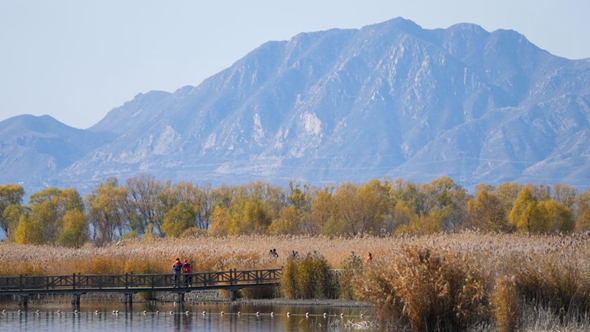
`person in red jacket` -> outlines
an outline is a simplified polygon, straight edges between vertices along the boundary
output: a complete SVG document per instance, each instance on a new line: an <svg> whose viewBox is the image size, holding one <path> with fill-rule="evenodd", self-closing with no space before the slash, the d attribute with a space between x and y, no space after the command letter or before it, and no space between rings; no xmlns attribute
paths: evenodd
<svg viewBox="0 0 590 332"><path fill-rule="evenodd" d="M191 287L192 285L192 274L191 276L192 270L192 266L185 258L184 263L182 266L182 271L185 276L185 287Z"/></svg>

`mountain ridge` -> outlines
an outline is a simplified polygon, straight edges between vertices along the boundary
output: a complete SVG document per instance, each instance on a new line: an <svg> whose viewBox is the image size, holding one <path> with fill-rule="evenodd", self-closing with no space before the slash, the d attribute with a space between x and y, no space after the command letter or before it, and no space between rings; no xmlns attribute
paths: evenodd
<svg viewBox="0 0 590 332"><path fill-rule="evenodd" d="M590 183L590 169L584 165L589 151L585 148L589 132L590 61L559 58L537 47L516 31L500 30L489 32L474 24L460 23L445 29L425 30L412 21L397 18L357 29L336 29L298 34L288 41L270 41L251 51L232 65L195 86L185 86L173 92L152 91L141 94L111 111L99 122L85 131L106 138L67 164L56 168L43 183L90 188L109 175L124 179L144 172L175 181L206 181L214 184L264 180L281 183L291 180L316 183L359 181L388 176L422 181L447 174L465 186L516 180L543 182L567 181L574 185L585 186ZM4 157L0 165L20 165L17 160ZM0 182L16 181L6 176L0 176ZM561 168L570 164L569 172Z"/></svg>

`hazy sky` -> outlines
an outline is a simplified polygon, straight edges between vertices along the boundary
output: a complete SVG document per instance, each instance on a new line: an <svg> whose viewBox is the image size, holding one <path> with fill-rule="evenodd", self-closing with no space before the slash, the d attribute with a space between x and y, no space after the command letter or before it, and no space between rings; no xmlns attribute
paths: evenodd
<svg viewBox="0 0 590 332"><path fill-rule="evenodd" d="M109 0L91 1L69 0L0 0L0 121L19 114L50 115L69 126L87 128L98 122L112 109L132 99L136 94L154 90L174 91L186 85L198 85L206 78L228 67L252 50L269 40L287 40L298 33L338 28L356 28L385 21L400 16L413 21L425 28L446 28L456 23L465 22L478 24L487 30L512 29L524 34L534 44L554 54L572 59L590 58L590 0L403 0L301 0L297 1L257 0L225 0L209 1L187 0Z"/></svg>

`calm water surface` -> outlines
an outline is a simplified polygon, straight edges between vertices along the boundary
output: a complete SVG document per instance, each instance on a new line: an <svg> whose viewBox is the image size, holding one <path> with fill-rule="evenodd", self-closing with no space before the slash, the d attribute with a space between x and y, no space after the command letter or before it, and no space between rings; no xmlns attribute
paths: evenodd
<svg viewBox="0 0 590 332"><path fill-rule="evenodd" d="M366 308L278 305L215 304L185 305L179 308L172 304L148 307L143 304L135 304L127 311L122 303L104 304L96 304L82 303L77 313L71 305L29 305L27 310L19 310L18 306L0 304L0 331L47 331L56 332L79 331L209 331L302 331L350 331L366 326L373 321L371 309ZM369 332L373 329L362 329Z"/></svg>

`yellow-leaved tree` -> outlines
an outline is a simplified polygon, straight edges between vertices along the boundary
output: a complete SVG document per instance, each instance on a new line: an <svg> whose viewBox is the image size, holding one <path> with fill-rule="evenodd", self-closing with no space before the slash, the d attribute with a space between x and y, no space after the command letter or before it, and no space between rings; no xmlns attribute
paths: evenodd
<svg viewBox="0 0 590 332"><path fill-rule="evenodd" d="M543 233L547 231L549 227L548 219L542 213L541 209L539 209L537 200L533 195L529 187L524 186L520 191L509 215L509 220L510 224L516 227L519 232L528 233Z"/></svg>
<svg viewBox="0 0 590 332"><path fill-rule="evenodd" d="M488 188L484 186L480 186L474 199L469 199L467 206L467 223L468 227L478 229L483 231L502 232L509 232L512 230L512 226L508 222L508 217L505 209L499 198L493 194L488 192Z"/></svg>
<svg viewBox="0 0 590 332"><path fill-rule="evenodd" d="M78 248L84 245L90 238L89 226L86 215L80 210L74 209L66 212L63 219L62 229L57 240L57 244L62 246Z"/></svg>

